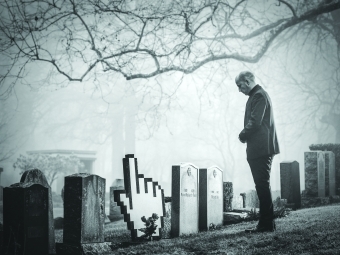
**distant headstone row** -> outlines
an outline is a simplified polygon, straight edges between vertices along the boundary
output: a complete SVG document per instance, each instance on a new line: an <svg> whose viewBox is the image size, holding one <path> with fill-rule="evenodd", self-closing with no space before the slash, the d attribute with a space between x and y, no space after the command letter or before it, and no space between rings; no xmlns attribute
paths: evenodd
<svg viewBox="0 0 340 255"><path fill-rule="evenodd" d="M323 198L335 196L336 194L336 183L335 160L335 156L333 152L329 151L310 151L304 153L305 171L305 190L301 198L300 180L299 163L296 161L285 161L280 164L281 198L283 199L287 199L287 206L297 209L302 207L302 200L310 200L317 199L321 201Z"/></svg>

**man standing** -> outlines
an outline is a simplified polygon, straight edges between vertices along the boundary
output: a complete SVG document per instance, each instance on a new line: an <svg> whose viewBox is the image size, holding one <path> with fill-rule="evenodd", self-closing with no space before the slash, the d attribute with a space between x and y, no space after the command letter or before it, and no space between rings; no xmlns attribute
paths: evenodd
<svg viewBox="0 0 340 255"><path fill-rule="evenodd" d="M275 128L272 104L269 96L263 88L255 83L255 79L254 74L248 71L243 71L234 79L241 93L249 96L246 106L244 121L244 128L239 135L239 140L243 143L247 143L247 158L253 177L260 204L260 219L257 226L253 229L247 229L246 232L251 233L271 231L275 231L276 227L275 224L273 207L270 184L270 176L271 166L274 155L280 152Z"/></svg>

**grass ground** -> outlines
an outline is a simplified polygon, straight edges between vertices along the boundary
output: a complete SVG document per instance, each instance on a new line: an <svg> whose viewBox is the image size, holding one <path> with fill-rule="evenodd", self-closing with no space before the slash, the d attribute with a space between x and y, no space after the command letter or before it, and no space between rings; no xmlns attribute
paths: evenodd
<svg viewBox="0 0 340 255"><path fill-rule="evenodd" d="M277 231L272 233L248 234L244 233L244 229L255 226L257 222L245 222L237 224L223 226L221 229L184 236L177 238L160 240L136 245L124 246L122 242L130 241L130 233L126 228L126 223L121 221L110 223L105 226L105 241L111 241L114 249L112 254L226 254L230 255L243 254L330 254L328 255L340 254L340 204L308 209L303 209L291 212L288 217L276 219ZM56 241L60 242L62 238L62 234L61 230L56 230Z"/></svg>

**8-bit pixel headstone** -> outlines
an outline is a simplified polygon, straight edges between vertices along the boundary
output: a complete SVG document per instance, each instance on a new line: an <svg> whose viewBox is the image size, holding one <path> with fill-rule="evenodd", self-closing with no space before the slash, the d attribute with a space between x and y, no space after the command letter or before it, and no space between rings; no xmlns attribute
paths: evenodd
<svg viewBox="0 0 340 255"><path fill-rule="evenodd" d="M48 189L42 185L30 182L26 183L17 183L4 188L3 215L4 225L3 223L4 233L4 254L37 255L44 255L49 254L48 229Z"/></svg>
<svg viewBox="0 0 340 255"><path fill-rule="evenodd" d="M209 227L213 227L224 224L223 223L223 171L219 167L214 166L207 169L199 169L199 230L204 231L209 230Z"/></svg>
<svg viewBox="0 0 340 255"><path fill-rule="evenodd" d="M280 163L280 171L281 193L281 199L287 199L287 203L292 204L294 204L294 209L298 209L301 208L301 199L300 180L299 163L296 161L285 161Z"/></svg>
<svg viewBox="0 0 340 255"><path fill-rule="evenodd" d="M38 169L32 169L25 171L22 175L20 181L20 183L33 183L40 184L47 188L48 188L48 232L49 252L50 254L54 254L56 253L55 246L55 235L54 224L53 209L53 205L51 188L43 172Z"/></svg>
<svg viewBox="0 0 340 255"><path fill-rule="evenodd" d="M153 213L158 214L158 218L155 223L157 227L152 237L155 240L162 238L162 232L161 230L164 226L165 207L164 202L164 191L157 182L152 181L152 178L144 178L144 175L138 173L137 157L135 159L133 154L127 154L123 160L124 182L125 190L114 190L114 201L121 207L121 211L124 215L124 221L127 222L127 227L131 232L131 237L132 241L138 241L143 237L144 233L139 230L145 228L144 222L140 219L144 216L146 218L152 217Z"/></svg>
<svg viewBox="0 0 340 255"><path fill-rule="evenodd" d="M192 164L187 163L177 166L172 166L172 199L171 222L171 233L172 237L176 237L183 234L198 233L198 168Z"/></svg>

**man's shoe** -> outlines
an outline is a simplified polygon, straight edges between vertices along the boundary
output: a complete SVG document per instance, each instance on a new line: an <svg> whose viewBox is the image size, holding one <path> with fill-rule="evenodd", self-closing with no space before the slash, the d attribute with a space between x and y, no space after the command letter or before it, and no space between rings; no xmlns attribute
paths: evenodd
<svg viewBox="0 0 340 255"><path fill-rule="evenodd" d="M268 232L274 232L276 229L275 223L273 224L271 224L273 225L269 227L267 226L260 226L258 225L254 228L250 229L246 229L245 232L247 233L251 233Z"/></svg>

